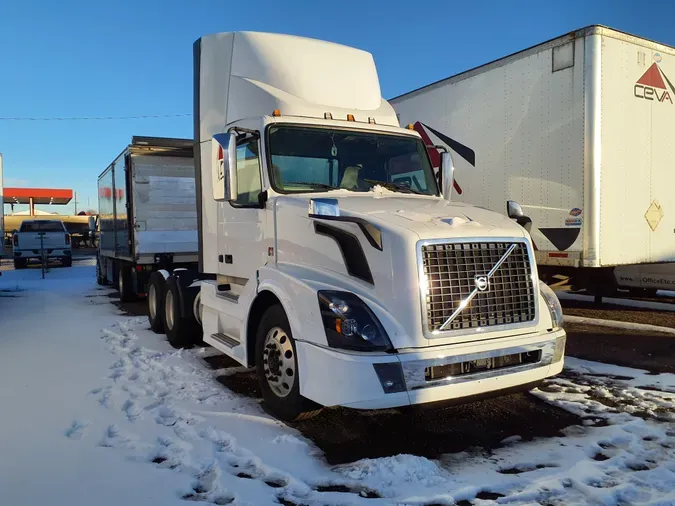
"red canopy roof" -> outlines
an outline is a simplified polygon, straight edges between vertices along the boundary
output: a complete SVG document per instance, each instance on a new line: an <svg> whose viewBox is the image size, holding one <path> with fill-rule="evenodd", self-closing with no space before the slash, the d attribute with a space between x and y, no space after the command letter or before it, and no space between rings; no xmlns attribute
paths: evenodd
<svg viewBox="0 0 675 506"><path fill-rule="evenodd" d="M12 188L6 187L4 190L4 201L8 204L29 204L32 197L35 204L44 205L48 204L61 205L69 204L73 197L73 190L67 189L26 188Z"/></svg>

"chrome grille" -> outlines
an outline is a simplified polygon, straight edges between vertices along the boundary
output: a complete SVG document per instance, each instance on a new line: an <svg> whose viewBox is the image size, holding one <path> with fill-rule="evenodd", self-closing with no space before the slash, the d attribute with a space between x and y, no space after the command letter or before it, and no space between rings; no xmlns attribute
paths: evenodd
<svg viewBox="0 0 675 506"><path fill-rule="evenodd" d="M504 255L511 246L515 244L515 248L492 276L487 290L478 292L465 308L442 330L447 331L521 323L535 320L535 294L532 280L530 259L524 242L472 242L468 243L452 243L430 244L421 246L421 257L423 272L427 279L426 314L428 331L438 331L441 327L476 287L476 278L487 275Z"/></svg>

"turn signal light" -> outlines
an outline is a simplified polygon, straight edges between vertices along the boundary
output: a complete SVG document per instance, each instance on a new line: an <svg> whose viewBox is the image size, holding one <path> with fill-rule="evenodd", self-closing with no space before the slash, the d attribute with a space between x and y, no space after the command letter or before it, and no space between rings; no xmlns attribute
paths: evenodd
<svg viewBox="0 0 675 506"><path fill-rule="evenodd" d="M409 124L405 127L410 130L414 130L414 126L413 124Z"/></svg>
<svg viewBox="0 0 675 506"><path fill-rule="evenodd" d="M355 121L354 115L352 114L347 114L347 121L353 121L351 122Z"/></svg>
<svg viewBox="0 0 675 506"><path fill-rule="evenodd" d="M281 115L280 111L279 109L275 109L273 112L273 116L276 117L282 116Z"/></svg>

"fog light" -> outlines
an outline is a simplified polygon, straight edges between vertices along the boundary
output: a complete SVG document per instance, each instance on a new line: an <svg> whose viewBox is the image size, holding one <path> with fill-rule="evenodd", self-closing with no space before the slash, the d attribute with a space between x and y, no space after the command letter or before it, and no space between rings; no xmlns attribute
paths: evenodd
<svg viewBox="0 0 675 506"><path fill-rule="evenodd" d="M552 363L556 363L563 358L566 345L566 335L557 338L556 340L554 353Z"/></svg>
<svg viewBox="0 0 675 506"><path fill-rule="evenodd" d="M403 377L402 368L400 362L393 362L391 363L377 363L373 365L382 387L385 394L401 392L406 391L405 381Z"/></svg>

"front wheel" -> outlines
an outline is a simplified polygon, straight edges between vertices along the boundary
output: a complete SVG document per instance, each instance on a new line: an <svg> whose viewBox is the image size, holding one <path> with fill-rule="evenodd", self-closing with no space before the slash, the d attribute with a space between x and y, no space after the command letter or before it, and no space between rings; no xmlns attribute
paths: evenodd
<svg viewBox="0 0 675 506"><path fill-rule="evenodd" d="M299 389L298 365L295 345L288 320L284 310L280 305L274 305L267 309L261 320L256 337L256 370L265 404L269 411L280 419L288 421L299 421L313 417L321 411L321 406L301 396Z"/></svg>

